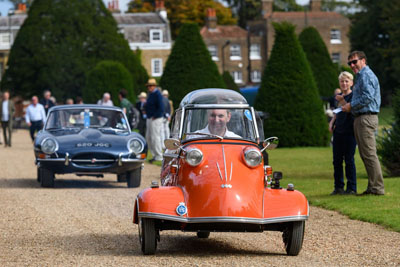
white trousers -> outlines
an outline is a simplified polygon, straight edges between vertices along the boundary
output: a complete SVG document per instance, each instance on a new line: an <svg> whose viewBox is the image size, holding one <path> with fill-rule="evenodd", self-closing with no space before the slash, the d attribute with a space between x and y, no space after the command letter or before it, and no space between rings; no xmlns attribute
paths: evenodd
<svg viewBox="0 0 400 267"><path fill-rule="evenodd" d="M162 161L162 142L163 142L162 138L163 122L163 118L158 118L156 119L147 119L146 124L146 139L148 146L149 149L152 154L154 159L158 161Z"/></svg>

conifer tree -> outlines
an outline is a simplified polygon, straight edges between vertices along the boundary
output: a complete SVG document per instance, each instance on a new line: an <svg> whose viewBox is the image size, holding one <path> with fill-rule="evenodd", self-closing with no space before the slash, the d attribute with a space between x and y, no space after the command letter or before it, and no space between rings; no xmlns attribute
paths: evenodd
<svg viewBox="0 0 400 267"><path fill-rule="evenodd" d="M119 97L119 91L123 88L127 90L128 94L128 99L133 103L135 103L136 95L133 90L133 84L132 77L129 72L121 63L113 61L100 61L95 68L88 72L86 86L83 91L83 98L85 103L96 103L97 100L102 98L103 94L106 92L110 93L114 105L119 106L120 102Z"/></svg>
<svg viewBox="0 0 400 267"><path fill-rule="evenodd" d="M160 80L160 85L163 89L167 89L170 93L170 97L176 108L184 96L188 93L196 89L207 88L225 88L225 84L221 76L215 63L213 62L199 31L199 27L195 24L189 23L183 25L173 47L170 55L168 59L162 76Z"/></svg>
<svg viewBox="0 0 400 267"><path fill-rule="evenodd" d="M332 96L335 89L339 87L338 80L338 71L331 59L327 48L319 33L316 28L312 27L308 27L303 30L299 36L299 40L309 62L319 91L319 95L324 97L328 97Z"/></svg>
<svg viewBox="0 0 400 267"><path fill-rule="evenodd" d="M235 83L233 78L229 72L228 71L224 71L222 75L222 77L226 85L226 88L229 89L234 90L239 92L239 88L236 83Z"/></svg>
<svg viewBox="0 0 400 267"><path fill-rule="evenodd" d="M309 64L298 40L295 34L295 26L286 22L280 24L276 23L273 24L275 31L275 41L270 58L264 71L260 88L257 95L254 107L258 110L267 112L270 116L264 123L264 131L267 136L277 136L280 140L280 145L287 147L302 146L323 146L328 144L328 127L316 86Z"/></svg>
<svg viewBox="0 0 400 267"><path fill-rule="evenodd" d="M111 14L105 7L101 0L35 0L30 7L27 18L22 25L11 50L7 69L1 83L2 88L11 90L13 94L18 94L27 97L33 94L40 94L45 89L50 89L58 100L82 94L82 90L85 86L86 75L101 60L113 60L122 63L131 73L137 93L141 84L143 87L148 75L122 35L118 33L117 24Z"/></svg>

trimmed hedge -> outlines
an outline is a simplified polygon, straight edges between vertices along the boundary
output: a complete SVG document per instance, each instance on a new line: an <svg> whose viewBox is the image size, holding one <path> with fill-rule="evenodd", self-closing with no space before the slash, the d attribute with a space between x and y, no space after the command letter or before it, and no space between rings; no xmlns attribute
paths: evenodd
<svg viewBox="0 0 400 267"><path fill-rule="evenodd" d="M229 72L228 71L224 71L222 75L222 77L225 83L227 89L235 90L235 91L239 92L239 88L236 83L235 83L233 78Z"/></svg>
<svg viewBox="0 0 400 267"><path fill-rule="evenodd" d="M330 56L327 48L319 33L316 28L312 27L308 27L303 30L299 36L299 40L310 64L319 92L319 96L328 97L332 96L335 89L339 88L338 77L338 70L333 63Z"/></svg>
<svg viewBox="0 0 400 267"><path fill-rule="evenodd" d="M87 78L86 86L83 91L83 97L85 103L96 103L102 97L105 92L109 92L111 94L111 98L115 106L119 106L120 102L118 95L119 95L119 91L123 88L128 91L128 99L132 102L130 103L135 103L136 95L133 90L133 84L132 77L129 72L121 63L113 61L102 61L97 64L97 66L88 73Z"/></svg>
<svg viewBox="0 0 400 267"><path fill-rule="evenodd" d="M173 102L176 109L184 96L188 93L194 90L204 88L226 88L224 81L219 73L216 65L212 60L209 52L199 32L199 27L195 24L189 23L183 25L173 47L170 55L168 59L162 76L160 82L161 87L168 90L170 94L170 98Z"/></svg>
<svg viewBox="0 0 400 267"><path fill-rule="evenodd" d="M324 146L328 144L328 125L324 114L322 102L319 97L315 82L308 62L300 44L295 34L295 26L286 22L280 24L276 23L273 24L275 31L275 41L270 58L264 71L260 88L257 95L255 103L255 109L267 112L270 116L264 123L265 136L277 136L280 140L280 146L288 147L303 146Z"/></svg>

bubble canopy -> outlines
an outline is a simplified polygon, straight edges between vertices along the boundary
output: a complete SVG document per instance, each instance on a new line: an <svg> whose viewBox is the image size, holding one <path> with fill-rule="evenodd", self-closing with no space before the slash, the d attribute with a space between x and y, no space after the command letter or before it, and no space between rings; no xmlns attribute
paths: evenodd
<svg viewBox="0 0 400 267"><path fill-rule="evenodd" d="M235 91L226 89L212 88L207 89L202 89L193 91L186 95L181 102L179 107L183 107L199 105L220 105L239 104L248 106L246 99L239 93Z"/></svg>

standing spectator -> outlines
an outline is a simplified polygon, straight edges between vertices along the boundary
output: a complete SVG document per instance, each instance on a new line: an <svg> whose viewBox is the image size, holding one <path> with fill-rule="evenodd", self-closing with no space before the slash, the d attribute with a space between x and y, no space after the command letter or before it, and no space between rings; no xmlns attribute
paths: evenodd
<svg viewBox="0 0 400 267"><path fill-rule="evenodd" d="M55 106L55 102L51 99L51 92L49 90L45 90L43 94L44 98L40 100L40 104L43 105L43 106L45 110L45 114L47 115L49 108Z"/></svg>
<svg viewBox="0 0 400 267"><path fill-rule="evenodd" d="M171 109L171 103L173 102L168 99L169 94L167 90L163 90L162 92L164 109L163 127L162 132L162 147L165 148L164 144L164 140L168 138L169 138L170 133L169 124L171 117L172 114Z"/></svg>
<svg viewBox="0 0 400 267"><path fill-rule="evenodd" d="M164 113L163 98L160 91L157 88L156 80L152 78L148 80L148 82L146 85L148 89L148 97L145 108L147 117L146 126L146 138L151 154L152 152L153 157L150 161L151 164L154 161L162 161L162 139L161 141Z"/></svg>
<svg viewBox="0 0 400 267"><path fill-rule="evenodd" d="M3 134L5 145L6 148L8 146L11 147L11 141L13 122L13 118L15 110L14 103L10 99L10 95L8 91L5 91L3 95L3 99L0 103L0 113L1 123L3 130Z"/></svg>
<svg viewBox="0 0 400 267"><path fill-rule="evenodd" d="M78 104L84 104L83 101L82 97L78 96L77 96L75 100L75 103Z"/></svg>
<svg viewBox="0 0 400 267"><path fill-rule="evenodd" d="M123 111L126 115L128 118L128 115L129 109L132 104L131 103L127 98L127 93L126 89L121 89L119 93L120 106Z"/></svg>
<svg viewBox="0 0 400 267"><path fill-rule="evenodd" d="M72 98L68 98L66 101L67 106L68 105L70 105L74 104L74 102Z"/></svg>
<svg viewBox="0 0 400 267"><path fill-rule="evenodd" d="M140 115L139 123L137 128L142 136L145 136L146 130L146 118L147 118L145 110L146 101L147 95L145 92L141 92L138 96L138 100L135 106L138 111L139 111Z"/></svg>
<svg viewBox="0 0 400 267"><path fill-rule="evenodd" d="M361 195L373 194L374 195L384 195L384 183L380 163L377 155L376 142L376 134L378 127L378 115L381 102L380 89L379 80L367 64L367 59L365 53L361 51L352 51L348 57L348 64L357 75L353 89L353 97L351 102L347 103L342 96L337 96L337 100L343 104L342 110L346 112L351 112L355 116L354 121L354 131L359 150L360 155L362 159L368 175L368 184L367 189Z"/></svg>
<svg viewBox="0 0 400 267"><path fill-rule="evenodd" d="M336 114L335 113L329 125L329 129L333 134L333 140L332 144L333 148L334 182L334 190L330 195L344 194L355 195L357 191L356 180L356 169L354 157L356 146L356 140L354 136L353 123L354 119L351 113L340 112ZM353 75L346 71L339 74L339 82L342 93L341 94L346 102L351 102L353 94L351 88L353 84ZM347 188L344 192L344 180L343 165L342 167L343 159L345 162L345 170L347 181Z"/></svg>
<svg viewBox="0 0 400 267"><path fill-rule="evenodd" d="M110 94L107 92L106 91L103 95L102 99L98 100L97 104L99 105L108 106L114 106L112 101L111 98Z"/></svg>
<svg viewBox="0 0 400 267"><path fill-rule="evenodd" d="M120 106L126 115L128 120L128 124L130 125L131 129L137 128L140 118L140 114L139 112L127 98L127 92L124 88L119 92Z"/></svg>
<svg viewBox="0 0 400 267"><path fill-rule="evenodd" d="M38 103L38 97L33 95L32 99L32 103L28 106L26 110L25 119L27 124L30 128L30 135L33 142L35 138L35 132L41 130L45 122L46 118L45 110L42 104Z"/></svg>

